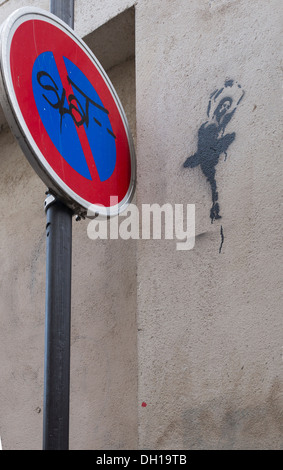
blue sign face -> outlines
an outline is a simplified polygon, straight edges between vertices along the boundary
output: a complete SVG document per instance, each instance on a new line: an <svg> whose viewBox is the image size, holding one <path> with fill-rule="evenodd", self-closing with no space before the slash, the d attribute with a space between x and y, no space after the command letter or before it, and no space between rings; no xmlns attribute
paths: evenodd
<svg viewBox="0 0 283 470"><path fill-rule="evenodd" d="M88 180L92 180L89 161L84 150L88 146L92 155L100 181L105 181L110 178L114 171L116 163L116 137L113 132L109 117L109 112L104 106L99 96L93 86L79 68L70 60L63 57L65 67L58 69L53 52L48 51L40 54L34 62L32 73L32 85L35 101L40 118L53 144L64 159L75 171Z"/></svg>

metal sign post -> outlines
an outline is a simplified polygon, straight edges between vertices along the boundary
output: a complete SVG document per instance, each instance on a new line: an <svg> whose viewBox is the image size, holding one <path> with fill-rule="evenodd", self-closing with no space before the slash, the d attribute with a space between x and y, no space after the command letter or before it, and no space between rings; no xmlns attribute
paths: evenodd
<svg viewBox="0 0 283 470"><path fill-rule="evenodd" d="M45 201L45 209L47 217L46 234L46 312L45 335L45 359L44 374L45 378L44 389L43 425L43 450L69 450L69 400L70 378L70 341L71 319L71 272L72 250L72 211L50 194ZM51 0L50 10L73 28L74 24L74 0Z"/></svg>
<svg viewBox="0 0 283 470"><path fill-rule="evenodd" d="M44 384L43 427L43 450L68 450L69 444L69 399L70 377L70 338L71 316L71 271L72 249L72 211L53 197L49 196L45 201L47 218L46 233L46 300L45 339Z"/></svg>
<svg viewBox="0 0 283 470"><path fill-rule="evenodd" d="M56 15L72 28L74 28L74 0L50 0L50 12Z"/></svg>

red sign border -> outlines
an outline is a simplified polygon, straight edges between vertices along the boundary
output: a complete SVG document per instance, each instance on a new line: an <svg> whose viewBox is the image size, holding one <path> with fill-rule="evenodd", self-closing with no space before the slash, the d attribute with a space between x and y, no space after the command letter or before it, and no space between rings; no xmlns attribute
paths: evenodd
<svg viewBox="0 0 283 470"><path fill-rule="evenodd" d="M85 216L91 205L97 215L107 216L116 215L124 210L131 201L135 191L136 171L135 152L131 134L125 114L119 99L107 75L93 54L88 47L75 33L75 32L57 17L47 11L37 8L24 7L11 14L3 25L1 32L1 74L0 78L2 82L4 92L1 97L2 107L12 131L20 144L27 158L35 170L54 195L60 198L77 213ZM33 19L42 20L55 26L75 42L79 48L95 66L107 87L117 108L117 111L124 127L127 143L130 155L131 171L129 182L129 186L125 195L116 205L112 206L104 202L96 204L82 197L71 189L57 174L48 162L36 143L24 118L15 92L10 62L10 51L13 38L20 25ZM118 195L109 193L109 197Z"/></svg>

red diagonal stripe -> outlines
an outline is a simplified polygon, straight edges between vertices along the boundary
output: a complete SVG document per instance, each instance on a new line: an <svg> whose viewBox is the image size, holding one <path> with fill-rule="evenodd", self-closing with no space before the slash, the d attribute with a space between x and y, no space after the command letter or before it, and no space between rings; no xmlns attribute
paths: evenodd
<svg viewBox="0 0 283 470"><path fill-rule="evenodd" d="M85 130L84 125L79 126L75 126L77 131L78 135L83 151L90 173L93 182L100 181L99 175L96 166L94 158ZM64 90L65 88L67 100L69 95L74 94L71 84L67 80L68 73L65 65L63 57L57 54L55 57L55 60L61 80Z"/></svg>

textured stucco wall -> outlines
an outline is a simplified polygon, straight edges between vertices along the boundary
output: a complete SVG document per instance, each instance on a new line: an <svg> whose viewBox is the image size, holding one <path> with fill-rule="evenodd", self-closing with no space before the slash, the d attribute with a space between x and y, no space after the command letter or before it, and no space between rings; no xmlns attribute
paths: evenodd
<svg viewBox="0 0 283 470"><path fill-rule="evenodd" d="M45 188L24 157L10 132L6 128L0 135L1 156L0 163L1 196L0 209L2 222L0 231L1 275L0 314L1 322L0 361L0 433L4 449L40 449L42 440L42 411L44 339L45 277L45 219L43 205Z"/></svg>
<svg viewBox="0 0 283 470"><path fill-rule="evenodd" d="M136 334L136 250L134 241L112 240L90 240L87 235L88 221L73 221L72 337L71 352L70 449L124 449L137 447L137 357ZM44 212L45 187L29 165L10 132L4 124L0 137L1 156L0 163L0 181L1 193L0 212L3 223L0 231L1 275L0 316L0 434L4 449L41 449L42 438L45 284L45 230L46 218ZM130 58L124 62L111 68L108 72L122 102L135 137L135 60ZM100 59L109 65L110 50L106 48ZM11 4L9 12L5 11L1 19L13 9ZM98 33L95 38L101 41ZM133 36L128 41L135 41Z"/></svg>
<svg viewBox="0 0 283 470"><path fill-rule="evenodd" d="M99 27L126 10L133 6L136 2L133 0L97 0L93 1L89 0L75 0L75 12L76 30L81 36L85 36L90 33L95 29ZM119 49L119 43L115 46Z"/></svg>
<svg viewBox="0 0 283 470"><path fill-rule="evenodd" d="M92 241L87 238L87 222L74 223L71 389L71 449L179 449L282 448L283 402L282 377L282 268L280 188L282 179L281 42L282 0L131 0L93 1L77 0L75 29L94 47L103 42L104 33L92 36L91 32L135 4L135 40L135 58L110 69L109 74L125 107L135 137L137 156L137 206L147 203L196 204L196 243L192 251L176 251L176 240ZM8 130L0 132L1 239L0 354L0 433L4 449L41 448L42 416L45 266L45 218L43 206L45 188L29 166ZM235 111L225 129L213 140L214 111L218 96L233 96ZM184 163L192 154L204 159L224 149L227 136L230 145L207 166L183 167ZM220 219L211 221L212 189L205 173L217 186ZM23 2L9 0L0 5L1 19ZM115 38L102 54L108 61L115 57ZM30 2L26 3L49 9L49 2ZM204 139L200 138L200 129L206 131Z"/></svg>
<svg viewBox="0 0 283 470"><path fill-rule="evenodd" d="M136 17L138 203L196 203L196 244L192 251L176 252L175 241L139 242L137 255L139 352L139 443L141 448L179 449L188 448L282 448L282 269L280 189L282 178L282 161L280 153L282 120L280 65L282 51L279 47L282 5L280 1L179 0L145 1L137 3ZM223 153L216 168L221 218L211 223L210 212L212 202L211 189L200 167L184 168L182 163L197 151L199 127L207 121L208 100L216 89L220 90L227 79L234 79L246 92L225 132L237 134L227 153L227 160ZM220 253L222 227L224 242ZM143 401L148 407L140 406Z"/></svg>

